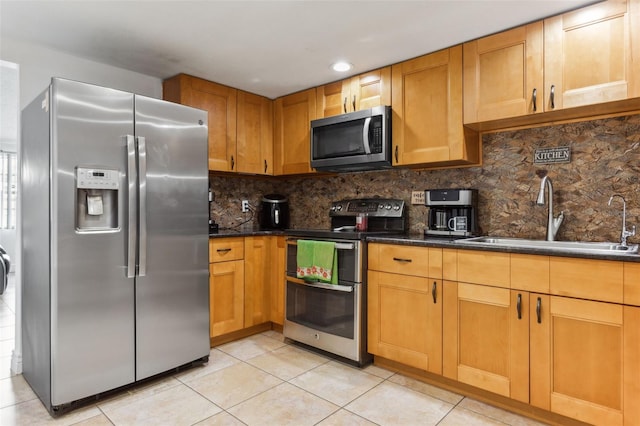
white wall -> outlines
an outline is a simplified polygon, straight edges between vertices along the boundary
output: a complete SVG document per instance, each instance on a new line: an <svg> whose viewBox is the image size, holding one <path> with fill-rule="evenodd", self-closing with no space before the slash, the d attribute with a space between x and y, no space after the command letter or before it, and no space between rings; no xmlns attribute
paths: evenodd
<svg viewBox="0 0 640 426"><path fill-rule="evenodd" d="M0 47L0 59L16 63L20 68L20 104L22 109L40 94L50 83L51 77L60 77L113 88L157 98L162 98L162 83L160 79L78 57L37 45L3 38Z"/></svg>

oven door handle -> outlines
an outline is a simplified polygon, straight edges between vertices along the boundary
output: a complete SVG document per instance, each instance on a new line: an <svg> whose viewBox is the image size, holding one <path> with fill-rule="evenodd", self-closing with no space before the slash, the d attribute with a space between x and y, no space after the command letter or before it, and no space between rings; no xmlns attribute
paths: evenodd
<svg viewBox="0 0 640 426"><path fill-rule="evenodd" d="M308 281L296 278L291 277L287 276L287 281L302 285L324 289L329 290L345 292L353 292L353 286L348 286L335 284L331 284L314 281Z"/></svg>
<svg viewBox="0 0 640 426"><path fill-rule="evenodd" d="M338 250L352 250L356 247L354 243L342 243L336 242L334 247ZM297 246L297 240L299 239L287 239L287 244Z"/></svg>

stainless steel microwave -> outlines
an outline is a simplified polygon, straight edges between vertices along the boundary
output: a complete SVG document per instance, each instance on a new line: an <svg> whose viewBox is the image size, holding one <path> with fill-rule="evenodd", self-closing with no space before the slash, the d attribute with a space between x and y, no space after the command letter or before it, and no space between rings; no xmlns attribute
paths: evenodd
<svg viewBox="0 0 640 426"><path fill-rule="evenodd" d="M311 121L310 141L311 151L311 166L321 171L329 171L336 172L372 170L391 167L391 106L379 106L368 109Z"/></svg>

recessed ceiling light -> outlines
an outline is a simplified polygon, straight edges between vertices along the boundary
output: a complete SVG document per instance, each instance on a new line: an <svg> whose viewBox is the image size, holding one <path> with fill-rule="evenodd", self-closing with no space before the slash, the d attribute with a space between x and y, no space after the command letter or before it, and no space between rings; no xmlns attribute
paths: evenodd
<svg viewBox="0 0 640 426"><path fill-rule="evenodd" d="M331 68L335 71L340 72L345 72L351 70L353 67L353 65L347 62L342 61L331 64Z"/></svg>

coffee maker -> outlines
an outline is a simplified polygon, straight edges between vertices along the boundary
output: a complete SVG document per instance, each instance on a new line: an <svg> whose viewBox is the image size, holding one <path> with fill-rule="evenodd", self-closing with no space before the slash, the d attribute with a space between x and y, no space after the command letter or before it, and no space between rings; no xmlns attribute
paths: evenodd
<svg viewBox="0 0 640 426"><path fill-rule="evenodd" d="M428 218L428 225L424 232L426 237L435 237L456 239L477 236L478 231L477 220L477 190L473 189L434 189L425 191L425 205L429 207Z"/></svg>

